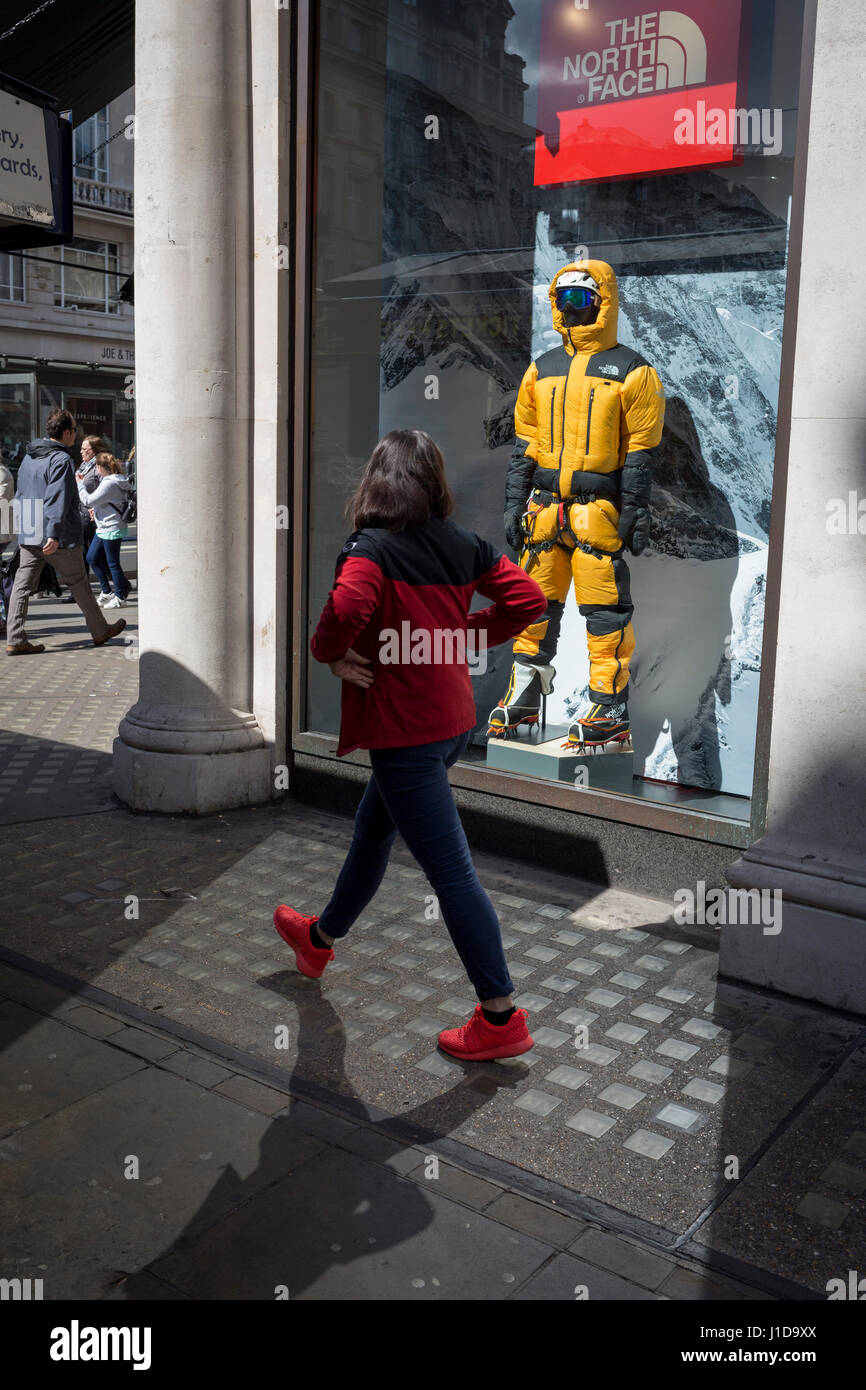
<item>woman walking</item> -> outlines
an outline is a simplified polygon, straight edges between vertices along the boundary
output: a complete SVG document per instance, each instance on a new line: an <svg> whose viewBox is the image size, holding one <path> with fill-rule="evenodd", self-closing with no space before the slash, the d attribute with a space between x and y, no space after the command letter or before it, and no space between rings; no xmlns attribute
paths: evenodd
<svg viewBox="0 0 866 1390"><path fill-rule="evenodd" d="M122 569L120 561L120 545L128 533L125 518L129 496L129 483L124 474L123 464L109 453L99 453L93 461L100 479L94 490L88 492L85 473L76 472L79 495L82 505L92 509L96 524L96 531L86 555L87 562L96 575L102 591L96 602L103 608L118 608L124 605L131 587Z"/></svg>
<svg viewBox="0 0 866 1390"><path fill-rule="evenodd" d="M548 603L537 583L487 541L449 520L453 505L441 453L429 435L417 430L394 430L376 446L346 512L354 529L339 555L333 586L311 643L312 654L342 680L341 728L337 755L369 748L372 774L356 815L351 845L330 901L319 916L306 916L283 904L273 914L278 933L294 950L300 972L317 979L334 956L333 945L344 936L380 887L398 830L431 882L450 935L480 1002L466 1025L440 1033L439 1046L453 1056L479 1061L519 1055L533 1047L524 1009L515 1009L497 915L476 874L446 773L464 750L477 721L465 648L493 646L508 641L543 614ZM475 591L496 600L491 607L468 613ZM453 638L464 638L463 654L453 660Z"/></svg>
<svg viewBox="0 0 866 1390"><path fill-rule="evenodd" d="M88 435L82 441L80 447L81 467L78 476L83 483L88 494L98 485L100 478L95 462L96 455L106 448L100 436ZM85 572L89 577L90 570L87 559L87 554L95 535L96 527L90 507L82 504L79 509L83 528L83 553ZM60 601L65 604L75 603L75 599L71 592L67 592Z"/></svg>

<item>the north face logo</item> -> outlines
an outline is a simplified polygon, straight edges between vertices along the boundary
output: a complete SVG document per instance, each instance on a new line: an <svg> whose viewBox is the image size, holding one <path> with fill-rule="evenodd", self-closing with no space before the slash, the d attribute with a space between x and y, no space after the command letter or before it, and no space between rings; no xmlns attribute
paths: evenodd
<svg viewBox="0 0 866 1390"><path fill-rule="evenodd" d="M613 376L620 376L620 369L615 364L605 364L598 368L599 372L606 373Z"/></svg>
<svg viewBox="0 0 866 1390"><path fill-rule="evenodd" d="M617 5L563 0L543 7L540 50L534 185L542 187L659 173L669 169L735 163L734 142L728 137L707 148L690 139L679 146L669 133L681 109L695 119L703 108L734 109L742 32L744 0L726 0L723 5L707 0L676 0L670 8L642 3ZM581 10L579 25L567 22L566 13Z"/></svg>

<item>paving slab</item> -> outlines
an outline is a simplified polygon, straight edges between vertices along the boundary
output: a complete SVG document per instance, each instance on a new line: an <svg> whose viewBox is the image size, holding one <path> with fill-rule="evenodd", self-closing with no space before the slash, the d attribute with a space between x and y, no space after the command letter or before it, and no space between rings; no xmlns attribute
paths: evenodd
<svg viewBox="0 0 866 1390"><path fill-rule="evenodd" d="M773 1273L786 1276L826 1296L828 1280L841 1278L847 1282L849 1270L866 1271L866 1048L860 1048L850 1056L753 1169L735 1184L728 1200L707 1221L696 1235L696 1244L708 1250L734 1254Z"/></svg>
<svg viewBox="0 0 866 1390"><path fill-rule="evenodd" d="M659 1297L655 1293L627 1281L608 1271L592 1265L569 1254L561 1253L551 1260L545 1268L516 1293L514 1301L542 1301L570 1299L580 1302L596 1303L600 1301L655 1301ZM583 1335L591 1335L587 1327Z"/></svg>
<svg viewBox="0 0 866 1390"><path fill-rule="evenodd" d="M120 1021L96 1010L83 1006L68 1011L66 1015L69 1021L77 1028L96 1037L103 1037L120 1033L126 1026Z"/></svg>
<svg viewBox="0 0 866 1390"><path fill-rule="evenodd" d="M101 1047L98 1041L8 999L0 1002L0 1047L3 1053L3 1064L0 1070L0 1134L9 1135L29 1126L84 1097L101 1090L140 1070L142 1064L137 1058Z"/></svg>
<svg viewBox="0 0 866 1390"><path fill-rule="evenodd" d="M141 1071L106 1086L0 1142L0 1157L4 1178L0 1212L5 1259L14 1269L36 1264L44 1273L46 1299L92 1299L104 1296L119 1273L134 1272L146 1266L177 1239L191 1239L222 1216L322 1151L322 1143L284 1120L273 1121L164 1071L146 1065ZM127 1177L134 1159L140 1176ZM110 1053L110 1042L90 1044Z"/></svg>
<svg viewBox="0 0 866 1390"><path fill-rule="evenodd" d="M580 1258L585 1259L648 1289L657 1289L673 1271L674 1266L670 1260L648 1252L645 1248L604 1231L593 1229L582 1234L571 1247L571 1253Z"/></svg>
<svg viewBox="0 0 866 1390"><path fill-rule="evenodd" d="M196 1299L274 1299L277 1287L284 1286L291 1300L504 1300L547 1260L552 1250L541 1241L512 1230L503 1241L500 1224L437 1195L433 1182L424 1188L352 1153L331 1150L267 1190L258 1199L220 1220L187 1248L175 1249L153 1262L151 1272L171 1286Z"/></svg>
<svg viewBox="0 0 866 1390"><path fill-rule="evenodd" d="M586 1228L585 1223L540 1203L529 1200L512 1192L506 1192L501 1195L485 1209L487 1215L526 1233L557 1246L568 1247Z"/></svg>
<svg viewBox="0 0 866 1390"><path fill-rule="evenodd" d="M231 1078L231 1072L226 1068L198 1056L186 1050L179 1050L161 1060L161 1065L176 1074L208 1088L212 1088ZM75 1015L70 1016L74 1022Z"/></svg>

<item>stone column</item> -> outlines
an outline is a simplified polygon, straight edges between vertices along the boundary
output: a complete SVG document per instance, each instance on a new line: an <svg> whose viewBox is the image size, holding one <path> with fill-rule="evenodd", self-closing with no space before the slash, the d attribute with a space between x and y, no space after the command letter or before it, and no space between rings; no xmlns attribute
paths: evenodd
<svg viewBox="0 0 866 1390"><path fill-rule="evenodd" d="M736 888L782 890L781 931L746 925L722 927L720 953L721 972L795 995L866 1013L866 470L866 399L863 388L863 358L866 341L866 265L863 236L866 196L862 174L862 132L866 125L866 85L861 74L866 47L866 9L840 0L822 0L818 6L805 193L801 266L793 265L789 294L799 286L787 487L778 504L784 506L779 623L773 696L766 831L727 872Z"/></svg>
<svg viewBox="0 0 866 1390"><path fill-rule="evenodd" d="M140 698L121 723L114 747L114 789L133 809L203 812L269 799L272 794L271 752L252 712L251 521L252 503L251 343L252 223L249 6L228 0L137 0L136 15L135 241L137 458L139 533Z"/></svg>

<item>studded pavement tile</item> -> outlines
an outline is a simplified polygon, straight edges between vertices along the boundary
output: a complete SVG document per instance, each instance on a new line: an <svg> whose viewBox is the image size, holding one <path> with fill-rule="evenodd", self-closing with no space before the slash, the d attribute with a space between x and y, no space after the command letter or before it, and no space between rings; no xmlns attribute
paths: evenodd
<svg viewBox="0 0 866 1390"><path fill-rule="evenodd" d="M0 825L38 817L94 811L111 807L111 750L119 723L138 696L137 662L128 655L137 648L137 608L134 591L127 606L116 615L126 619L127 627L119 638L99 649L94 649L79 609L44 596L30 600L27 635L47 646L42 656L12 660L0 649Z"/></svg>

